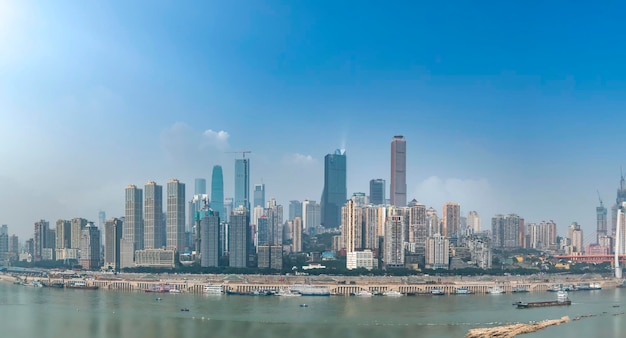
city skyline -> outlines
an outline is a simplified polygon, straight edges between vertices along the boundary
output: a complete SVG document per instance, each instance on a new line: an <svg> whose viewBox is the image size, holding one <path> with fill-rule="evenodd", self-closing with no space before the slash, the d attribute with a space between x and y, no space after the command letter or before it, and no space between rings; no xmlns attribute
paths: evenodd
<svg viewBox="0 0 626 338"><path fill-rule="evenodd" d="M625 48L610 41L625 31L615 13L621 12L598 4L546 4L540 11L531 6L513 11L504 3L484 9L460 3L455 11L438 4L414 4L401 10L392 7L382 12L368 4L340 3L331 14L314 4L283 4L263 2L244 9L223 2L173 8L161 3L150 7L149 14L141 3L33 4L7 1L0 4L0 20L4 25L0 55L0 133L3 137L0 177L0 222L23 239L31 237L33 224L42 218L51 221L81 217L96 221L101 209L110 218L125 215L120 191L128 184L153 180L162 184L175 176L190 186L199 177L209 178L214 164L223 166L224 197L234 198L234 155L225 152L252 149L250 182L264 182L267 194L285 205L291 200L321 200L324 155L336 148L348 149L347 193L367 192L370 179L380 178L389 182L389 138L402 134L407 140L407 200L415 199L440 211L445 201L460 203L463 216L472 209L481 214L483 230L493 215L515 213L529 222L556 221L561 235L574 220L590 235L596 228L597 189L610 212L619 182L619 168L626 162L614 148L625 122L626 88L621 58ZM576 17L589 12L600 13L581 28ZM166 17L168 22L186 22L176 28L157 25ZM33 211L33 200L44 201ZM208 13L199 19L192 13ZM190 201L190 187L184 201ZM362 27L357 34L351 27Z"/></svg>

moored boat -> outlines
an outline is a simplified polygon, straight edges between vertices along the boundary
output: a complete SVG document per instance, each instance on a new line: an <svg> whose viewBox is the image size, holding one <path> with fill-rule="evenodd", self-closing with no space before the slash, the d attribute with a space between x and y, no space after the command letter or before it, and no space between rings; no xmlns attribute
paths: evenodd
<svg viewBox="0 0 626 338"><path fill-rule="evenodd" d="M373 295L372 293L366 290L362 290L358 292L352 295L355 295L353 296L366 297L372 297Z"/></svg>
<svg viewBox="0 0 626 338"><path fill-rule="evenodd" d="M498 286L493 286L488 289L487 294L503 294L506 292L503 289Z"/></svg>
<svg viewBox="0 0 626 338"><path fill-rule="evenodd" d="M473 294L474 292L465 287L461 287L456 289L454 294L461 295L469 294Z"/></svg>
<svg viewBox="0 0 626 338"><path fill-rule="evenodd" d="M224 290L224 289L223 285L219 284L208 284L203 287L203 293L206 294L215 295L219 295L223 294Z"/></svg>
<svg viewBox="0 0 626 338"><path fill-rule="evenodd" d="M444 294L446 293L442 290L438 288L435 288L431 290L430 294L434 296L446 295Z"/></svg>
<svg viewBox="0 0 626 338"><path fill-rule="evenodd" d="M403 296L403 294L399 292L394 290L389 290L391 291L387 291L382 294L384 296L394 297L398 297Z"/></svg>
<svg viewBox="0 0 626 338"><path fill-rule="evenodd" d="M99 287L95 285L87 285L87 283L83 281L72 281L71 283L70 281L66 287L66 288L73 289L78 289L93 290L97 290Z"/></svg>
<svg viewBox="0 0 626 338"><path fill-rule="evenodd" d="M298 292L303 296L330 296L330 291L327 286L323 286L304 284L295 284L291 286L291 290Z"/></svg>
<svg viewBox="0 0 626 338"><path fill-rule="evenodd" d="M525 293L529 292L529 289L527 287L519 286L515 286L517 287L513 287L512 290L513 293Z"/></svg>
<svg viewBox="0 0 626 338"><path fill-rule="evenodd" d="M302 296L299 292L295 291L290 288L282 288L284 289L280 289L276 294L278 296L289 297L293 297Z"/></svg>

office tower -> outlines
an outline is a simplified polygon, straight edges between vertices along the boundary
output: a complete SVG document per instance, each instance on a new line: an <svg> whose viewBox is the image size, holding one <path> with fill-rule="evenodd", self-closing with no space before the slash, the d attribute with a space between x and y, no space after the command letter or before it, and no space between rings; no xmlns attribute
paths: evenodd
<svg viewBox="0 0 626 338"><path fill-rule="evenodd" d="M404 233L405 221L403 216L394 216L396 215L388 217L385 223L384 252L384 262L387 268L395 268L404 267L405 260L404 251Z"/></svg>
<svg viewBox="0 0 626 338"><path fill-rule="evenodd" d="M71 235L72 233L71 222L67 220L63 220L59 219L56 223L55 245L56 249L66 249L71 248L71 242L72 238Z"/></svg>
<svg viewBox="0 0 626 338"><path fill-rule="evenodd" d="M407 201L406 192L407 188L406 181L406 141L403 136L398 135L393 138L391 145L391 205L403 207L407 205Z"/></svg>
<svg viewBox="0 0 626 338"><path fill-rule="evenodd" d="M248 213L250 212L250 195L249 197L250 189L250 159L242 158L244 159L236 159L235 164L235 187L234 208L241 206L245 207Z"/></svg>
<svg viewBox="0 0 626 338"><path fill-rule="evenodd" d="M620 184L618 190L617 188L616 204L613 205L611 209L612 211L612 234L615 235L616 230L617 218L617 214L618 206L621 206L624 201L626 201L626 179L622 173L620 180ZM622 234L624 233L620 231ZM622 230L624 229L619 229Z"/></svg>
<svg viewBox="0 0 626 338"><path fill-rule="evenodd" d="M100 231L101 229L101 233L103 232L105 223L106 221L106 215L105 211L100 210L98 213L98 227Z"/></svg>
<svg viewBox="0 0 626 338"><path fill-rule="evenodd" d="M120 261L121 253L121 247L120 243L123 233L123 225L121 219L113 218L105 222L104 229L105 244L104 255L104 267L107 269L111 269L114 271L120 271L121 267Z"/></svg>
<svg viewBox="0 0 626 338"><path fill-rule="evenodd" d="M230 212L226 213L224 206L224 191L223 176L222 167L218 165L215 165L212 170L211 193L210 199L211 203L211 207L214 211L218 212L221 219L221 221L227 221L229 216Z"/></svg>
<svg viewBox="0 0 626 338"><path fill-rule="evenodd" d="M352 200L348 200L342 208L342 219L341 232L344 239L344 247L347 253L363 250L363 213L361 208Z"/></svg>
<svg viewBox="0 0 626 338"><path fill-rule="evenodd" d="M257 184L255 185L254 186L254 194L253 198L254 203L253 204L253 208L257 206L265 207L265 185L263 184Z"/></svg>
<svg viewBox="0 0 626 338"><path fill-rule="evenodd" d="M100 233L96 226L91 223L81 231L81 236L80 249L81 251L79 263L83 269L88 270L94 270L99 268L100 256Z"/></svg>
<svg viewBox="0 0 626 338"><path fill-rule="evenodd" d="M165 233L163 225L163 190L161 185L157 185L155 181L149 181L145 184L144 189L145 194L144 211L145 215L144 220L144 249L152 249L161 248L163 245L163 240L165 236Z"/></svg>
<svg viewBox="0 0 626 338"><path fill-rule="evenodd" d="M302 252L302 232L303 228L302 223L302 219L300 216L296 216L293 220L292 231L292 250L295 254L296 253Z"/></svg>
<svg viewBox="0 0 626 338"><path fill-rule="evenodd" d="M228 219L229 221L229 218L234 209L235 209L234 204L234 199L229 197L230 198L225 198L223 206L226 216Z"/></svg>
<svg viewBox="0 0 626 338"><path fill-rule="evenodd" d="M210 209L197 212L198 218L200 222L200 239L201 267L219 267L219 258L221 257L220 238L220 217L216 211Z"/></svg>
<svg viewBox="0 0 626 338"><path fill-rule="evenodd" d="M385 192L385 186L386 182L382 179L372 179L370 181L369 202L374 205L381 205L385 204L386 195Z"/></svg>
<svg viewBox="0 0 626 338"><path fill-rule="evenodd" d="M460 204L452 202L448 202L443 205L442 216L442 235L446 237L453 237L454 235L458 235L460 228Z"/></svg>
<svg viewBox="0 0 626 338"><path fill-rule="evenodd" d="M597 223L596 239L596 243L599 243L600 237L608 235L607 230L607 211L606 206L605 208L601 199L600 200L600 206L596 207Z"/></svg>
<svg viewBox="0 0 626 338"><path fill-rule="evenodd" d="M346 157L345 150L337 150L332 154L325 155L324 187L321 199L321 225L327 228L338 228L341 224L341 209L347 199L347 194Z"/></svg>
<svg viewBox="0 0 626 338"><path fill-rule="evenodd" d="M474 233L477 233L481 231L481 220L479 214L475 211L471 211L468 213L467 220L467 227L473 230Z"/></svg>
<svg viewBox="0 0 626 338"><path fill-rule="evenodd" d="M204 210L208 210L210 205L209 198L207 194L203 194L199 195L197 194L192 197L191 201L189 201L188 205L189 209L188 216L188 220L186 230L187 231L195 234L194 230L195 226L195 216L196 212L202 211Z"/></svg>
<svg viewBox="0 0 626 338"><path fill-rule="evenodd" d="M581 227L578 223L574 222L568 228L567 237L569 241L570 246L568 254L582 254L584 250L583 245L583 233Z"/></svg>
<svg viewBox="0 0 626 338"><path fill-rule="evenodd" d="M503 215L499 214L492 217L492 239L494 248L506 248L510 249L517 248L522 248L524 240L522 239L524 219L515 214Z"/></svg>
<svg viewBox="0 0 626 338"><path fill-rule="evenodd" d="M296 216L302 218L303 215L302 210L302 202L301 202L297 200L291 200L289 206L289 220L294 220Z"/></svg>
<svg viewBox="0 0 626 338"><path fill-rule="evenodd" d="M427 238L426 245L426 249L425 258L426 268L435 269L449 269L449 241L446 237L439 234L436 234L432 236Z"/></svg>
<svg viewBox="0 0 626 338"><path fill-rule="evenodd" d="M10 235L9 238L9 252L13 253L18 254L20 253L19 242L18 236L16 235Z"/></svg>
<svg viewBox="0 0 626 338"><path fill-rule="evenodd" d="M33 255L33 259L36 263L43 260L43 250L45 246L46 238L48 234L49 222L41 220L35 223L34 232Z"/></svg>
<svg viewBox="0 0 626 338"><path fill-rule="evenodd" d="M358 207L362 207L366 205L366 204L370 204L368 203L368 199L365 193L361 192L354 192L351 198L351 200L353 200Z"/></svg>
<svg viewBox="0 0 626 338"><path fill-rule="evenodd" d="M166 248L172 250L177 250L180 252L184 251L185 243L185 184L176 179L171 179L167 184L167 203L166 236Z"/></svg>
<svg viewBox="0 0 626 338"><path fill-rule="evenodd" d="M243 268L247 267L248 250L250 239L250 232L248 228L249 220L249 215L245 207L241 206L232 211L228 228L229 232L229 267Z"/></svg>
<svg viewBox="0 0 626 338"><path fill-rule="evenodd" d="M195 180L195 184L194 195L203 195L207 194L206 183L206 179L202 178L196 178ZM193 218L193 215L191 215L191 218Z"/></svg>
<svg viewBox="0 0 626 338"><path fill-rule="evenodd" d="M125 220L123 226L124 238L130 241L134 244L134 250L140 250L144 248L144 233L143 210L143 191L134 185L128 185L125 190Z"/></svg>

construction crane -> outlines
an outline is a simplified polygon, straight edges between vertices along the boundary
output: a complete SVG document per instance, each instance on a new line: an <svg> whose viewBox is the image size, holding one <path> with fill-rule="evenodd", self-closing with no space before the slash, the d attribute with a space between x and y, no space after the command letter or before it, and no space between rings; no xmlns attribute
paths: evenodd
<svg viewBox="0 0 626 338"><path fill-rule="evenodd" d="M240 153L242 154L242 158L246 159L245 158L246 154L248 154L252 152L248 150L245 150L241 151L229 151L225 153L235 153L239 154Z"/></svg>
<svg viewBox="0 0 626 338"><path fill-rule="evenodd" d="M603 202L600 195L598 189L597 192L600 204L600 207L603 207Z"/></svg>

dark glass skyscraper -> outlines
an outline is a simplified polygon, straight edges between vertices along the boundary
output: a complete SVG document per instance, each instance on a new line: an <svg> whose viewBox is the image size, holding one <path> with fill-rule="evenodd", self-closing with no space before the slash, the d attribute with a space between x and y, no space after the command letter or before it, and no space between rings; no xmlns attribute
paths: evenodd
<svg viewBox="0 0 626 338"><path fill-rule="evenodd" d="M224 193L223 174L222 167L218 165L214 165L212 172L211 193L210 202L211 208L219 213L221 220L226 221L227 217L224 207Z"/></svg>
<svg viewBox="0 0 626 338"><path fill-rule="evenodd" d="M370 185L369 200L370 204L376 205L380 205L385 204L385 180L381 179L370 179Z"/></svg>
<svg viewBox="0 0 626 338"><path fill-rule="evenodd" d="M337 150L332 154L325 155L324 182L324 187L321 199L321 224L326 228L338 228L341 224L341 210L347 199L346 155L344 150Z"/></svg>
<svg viewBox="0 0 626 338"><path fill-rule="evenodd" d="M297 217L303 218L302 206L302 202L301 202L297 200L291 200L289 206L289 220L294 220L296 216Z"/></svg>
<svg viewBox="0 0 626 338"><path fill-rule="evenodd" d="M235 191L234 208L241 206L245 207L249 214L250 208L250 160L246 158L241 159L236 159L235 164Z"/></svg>

